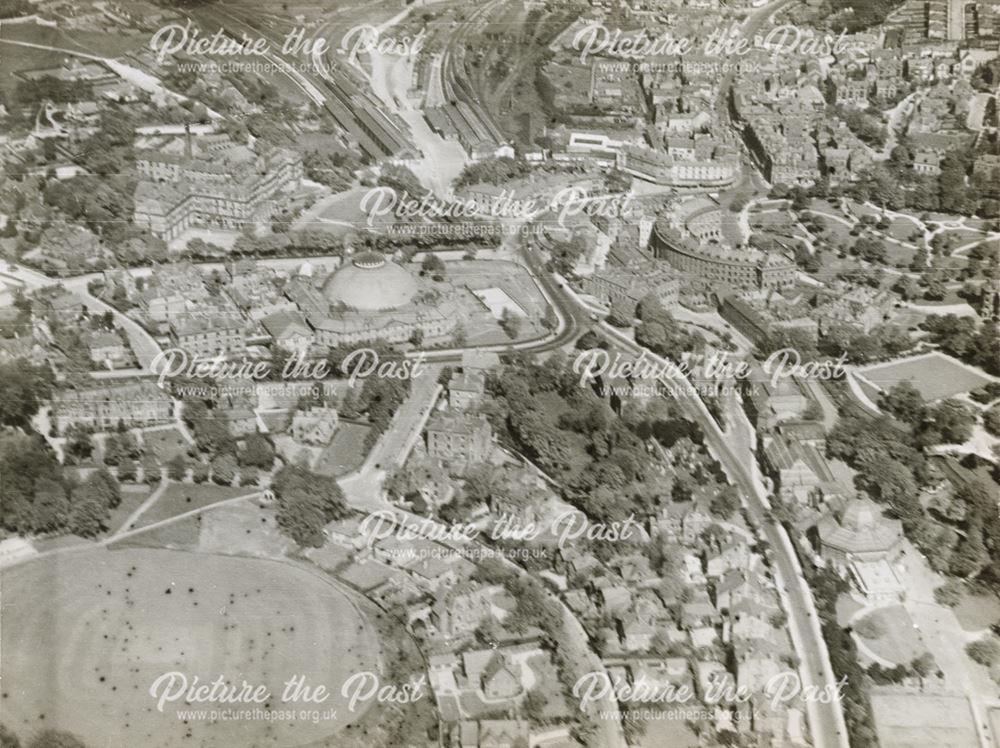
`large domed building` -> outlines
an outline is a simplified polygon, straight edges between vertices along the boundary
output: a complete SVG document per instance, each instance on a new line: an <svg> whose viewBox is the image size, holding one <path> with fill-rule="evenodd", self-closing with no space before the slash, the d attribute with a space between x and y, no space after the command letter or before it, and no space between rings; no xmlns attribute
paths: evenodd
<svg viewBox="0 0 1000 748"><path fill-rule="evenodd" d="M376 341L404 343L418 333L427 339L440 338L453 333L460 318L457 290L449 283L420 278L405 267L378 252L364 251L346 257L343 265L324 279L312 277L312 269L286 284L285 294L303 314L312 334L312 342L322 346L332 347L363 344Z"/></svg>
<svg viewBox="0 0 1000 748"><path fill-rule="evenodd" d="M331 305L359 311L382 311L402 308L412 303L418 292L417 282L406 269L394 262L389 261L379 252L367 251L357 254L329 277L323 287L323 294Z"/></svg>

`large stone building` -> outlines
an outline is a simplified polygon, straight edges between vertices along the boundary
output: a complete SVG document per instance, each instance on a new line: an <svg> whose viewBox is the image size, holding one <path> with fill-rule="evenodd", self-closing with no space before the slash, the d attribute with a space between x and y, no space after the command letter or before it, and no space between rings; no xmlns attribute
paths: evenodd
<svg viewBox="0 0 1000 748"><path fill-rule="evenodd" d="M303 313L315 336L315 342L323 346L334 347L380 341L403 343L419 332L426 338L439 338L454 332L459 320L458 306L453 296L454 290L450 285L441 284L432 292L422 292L419 284L407 269L377 252L360 252L329 276L320 288L300 279L288 284L285 292Z"/></svg>
<svg viewBox="0 0 1000 748"><path fill-rule="evenodd" d="M168 422L173 418L173 403L169 395L147 380L78 390L65 390L53 396L51 416L60 433L73 424L80 425L96 431L104 431L117 428L120 424L128 428L146 426Z"/></svg>
<svg viewBox="0 0 1000 748"><path fill-rule="evenodd" d="M141 178L135 190L134 223L166 241L175 239L190 227L215 228L238 231L246 227L259 228L270 223L275 195L299 184L303 175L301 155L287 149L263 148L258 152L229 140L227 136L202 136L196 148L189 132L181 146L177 140L158 151L139 152L136 158L136 166Z"/></svg>
<svg viewBox="0 0 1000 748"><path fill-rule="evenodd" d="M668 216L660 218L653 227L651 243L655 256L668 262L677 270L707 280L743 288L776 289L791 285L796 281L797 269L793 259L779 252L766 252L750 247L735 247L726 242L721 229L721 213L718 204L708 198L697 198L680 203Z"/></svg>
<svg viewBox="0 0 1000 748"><path fill-rule="evenodd" d="M492 444L492 430L485 416L462 413L445 412L433 416L428 422L426 428L426 448L429 456L446 460L456 459L471 463L483 462L488 459Z"/></svg>
<svg viewBox="0 0 1000 748"><path fill-rule="evenodd" d="M695 152L692 141L692 148L689 154L685 148L669 148L665 151L639 146L625 146L618 152L616 165L623 171L645 181L682 188L722 188L730 186L739 178L741 171L740 161L735 152L721 146L707 153Z"/></svg>
<svg viewBox="0 0 1000 748"><path fill-rule="evenodd" d="M170 323L171 330L178 346L190 354L203 357L212 357L220 354L227 355L244 352L246 348L246 339L243 320L234 316L227 315L216 317L186 317L175 320Z"/></svg>
<svg viewBox="0 0 1000 748"><path fill-rule="evenodd" d="M896 570L894 563L902 553L904 536L900 520L884 518L880 508L871 499L853 499L841 510L823 518L817 526L821 556L841 573L852 581L860 593L872 604L889 604L905 599L906 587Z"/></svg>
<svg viewBox="0 0 1000 748"><path fill-rule="evenodd" d="M638 303L648 296L655 297L663 307L669 310L676 308L679 302L680 281L675 272L663 263L649 262L626 267L611 268L598 271L583 280L583 289L586 293L595 297L625 319L631 319L635 316Z"/></svg>

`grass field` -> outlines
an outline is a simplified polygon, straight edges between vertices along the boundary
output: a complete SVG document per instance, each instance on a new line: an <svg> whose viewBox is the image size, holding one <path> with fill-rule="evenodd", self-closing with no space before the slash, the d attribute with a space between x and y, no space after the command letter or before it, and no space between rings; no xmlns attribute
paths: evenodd
<svg viewBox="0 0 1000 748"><path fill-rule="evenodd" d="M232 487L209 484L201 484L171 483L157 501L140 516L136 526L141 527L231 498L246 495L255 492L252 487Z"/></svg>
<svg viewBox="0 0 1000 748"><path fill-rule="evenodd" d="M865 618L878 620L885 634L876 638L862 638L866 646L880 657L896 664L908 664L927 650L919 633L914 627L913 621L905 609L900 604L890 607L880 609L866 615Z"/></svg>
<svg viewBox="0 0 1000 748"><path fill-rule="evenodd" d="M360 208L369 188L356 188L325 197L301 216L294 224L294 228L304 230L321 230L341 236L367 225L367 214ZM373 219L373 229L377 230L393 219L389 216L380 216Z"/></svg>
<svg viewBox="0 0 1000 748"><path fill-rule="evenodd" d="M120 528L122 524L142 503L152 492L154 487L138 484L122 484L121 489L121 501L118 507L111 511L109 526L110 531L113 532Z"/></svg>
<svg viewBox="0 0 1000 748"><path fill-rule="evenodd" d="M1000 596L987 594L975 595L966 592L962 596L959 604L952 609L963 629L973 632L979 632L1000 621Z"/></svg>
<svg viewBox="0 0 1000 748"><path fill-rule="evenodd" d="M186 454L189 444L176 428L169 428L143 432L142 439L147 449L153 452L161 464L169 461L179 454Z"/></svg>
<svg viewBox="0 0 1000 748"><path fill-rule="evenodd" d="M888 264L898 267L907 267L911 264L916 253L916 250L893 241L882 241L884 248L885 246L887 260Z"/></svg>
<svg viewBox="0 0 1000 748"><path fill-rule="evenodd" d="M110 551L102 549L46 558L9 569L2 576L4 723L23 736L44 727L72 730L91 746L138 746L162 748L184 745L218 748L234 746L297 746L335 734L351 720L340 695L342 681L358 670L376 669L377 641L346 595L316 574L292 565L268 561L145 549ZM166 703L161 713L148 691L158 676L176 671L208 683L216 678L265 686L272 696L266 704L184 704L183 700ZM283 683L295 675L305 676L309 684L325 684L332 696L321 706L338 710L336 721L305 719L297 712L306 705L281 702ZM289 720L182 721L176 710L201 707L219 709L229 707L297 711Z"/></svg>
<svg viewBox="0 0 1000 748"><path fill-rule="evenodd" d="M133 535L127 536L122 539L114 541L108 546L113 549L132 548L150 548L195 551L199 550L203 515L194 515Z"/></svg>
<svg viewBox="0 0 1000 748"><path fill-rule="evenodd" d="M69 33L64 30L31 24L4 24L0 30L0 40L24 42L72 50L103 57L116 57L141 47L148 42L148 35L128 35L78 31ZM15 44L0 43L0 58L2 58L4 70L13 73L61 66L64 56L60 52L20 46ZM0 89L11 91L15 88L20 78L9 74L0 79Z"/></svg>
<svg viewBox="0 0 1000 748"><path fill-rule="evenodd" d="M967 392L991 381L986 375L980 374L943 353L935 352L897 361L870 366L858 370L858 374L873 386L886 391L899 382L909 380L928 402Z"/></svg>
<svg viewBox="0 0 1000 748"><path fill-rule="evenodd" d="M315 464L314 470L321 474L336 477L347 474L361 466L367 454L364 444L364 440L371 427L363 424L341 422L331 441L321 452Z"/></svg>
<svg viewBox="0 0 1000 748"><path fill-rule="evenodd" d="M202 552L263 557L281 558L294 549L294 543L278 529L273 510L260 508L256 503L248 502L216 508L201 515L201 530L199 538L199 548Z"/></svg>
<svg viewBox="0 0 1000 748"><path fill-rule="evenodd" d="M886 233L890 236L900 241L911 242L914 232L920 232L917 222L909 218L900 217L896 217L891 219L889 227Z"/></svg>

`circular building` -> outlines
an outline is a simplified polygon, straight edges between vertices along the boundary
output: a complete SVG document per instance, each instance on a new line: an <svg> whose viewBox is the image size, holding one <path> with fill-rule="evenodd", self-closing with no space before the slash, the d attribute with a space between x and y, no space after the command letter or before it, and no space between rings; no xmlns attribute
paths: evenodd
<svg viewBox="0 0 1000 748"><path fill-rule="evenodd" d="M323 294L330 303L362 311L375 311L401 308L411 303L418 291L417 282L406 269L388 260L380 252L368 251L355 255L349 262L330 275L323 287Z"/></svg>
<svg viewBox="0 0 1000 748"><path fill-rule="evenodd" d="M876 561L884 559L894 560L901 549L903 534L900 520L885 518L880 508L871 499L856 499L848 503L840 513L823 518L817 525L822 555L835 563L846 564L852 561Z"/></svg>

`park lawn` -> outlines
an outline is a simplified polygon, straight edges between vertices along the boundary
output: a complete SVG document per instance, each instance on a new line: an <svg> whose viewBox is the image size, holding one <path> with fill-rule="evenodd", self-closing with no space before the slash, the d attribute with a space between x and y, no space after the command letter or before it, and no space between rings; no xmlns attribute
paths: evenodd
<svg viewBox="0 0 1000 748"><path fill-rule="evenodd" d="M817 224L822 227L824 231L814 232L820 241L834 248L848 250L857 241L857 237L850 235L851 228L826 216L810 213L808 214Z"/></svg>
<svg viewBox="0 0 1000 748"><path fill-rule="evenodd" d="M891 219L889 227L886 233L893 238L899 241L912 243L914 241L913 236L915 232L922 234L919 225L914 219L905 217L895 217Z"/></svg>
<svg viewBox="0 0 1000 748"><path fill-rule="evenodd" d="M24 736L46 727L71 731L91 746L196 745L202 748L305 745L329 738L361 715L349 713L339 685L354 673L378 667L378 640L353 598L311 568L272 561L144 548L114 550L98 549L41 559L3 571L3 680L18 685L4 690L4 723ZM207 681L220 673L236 682L258 683L277 698L289 676L300 675L310 684L327 684L331 699L326 703L343 715L337 720L182 720L179 711L189 707L181 701L163 703L162 712L150 696L150 685L163 674L175 671Z"/></svg>
<svg viewBox="0 0 1000 748"><path fill-rule="evenodd" d="M157 501L144 512L137 520L136 527L143 527L162 520L177 516L189 511L202 508L229 499L254 493L254 487L234 487L209 484L171 483Z"/></svg>
<svg viewBox="0 0 1000 748"><path fill-rule="evenodd" d="M791 230L793 226L793 222L785 211L770 210L766 211L751 211L749 218L752 227L764 229L771 231L783 232L787 232Z"/></svg>
<svg viewBox="0 0 1000 748"><path fill-rule="evenodd" d="M971 242L983 239L984 235L982 232L967 228L959 228L955 229L945 228L938 235L950 241L949 249L954 249Z"/></svg>
<svg viewBox="0 0 1000 748"><path fill-rule="evenodd" d="M926 647L908 612L901 604L885 608L881 608L866 615L865 618L876 618L881 622L884 634L877 638L871 639L859 636L870 650L877 655L893 663L907 665L926 651Z"/></svg>
<svg viewBox="0 0 1000 748"><path fill-rule="evenodd" d="M343 192L333 194L321 200L322 205L310 209L305 215L314 217L307 225L301 217L293 226L297 229L319 230L339 236L345 235L355 230L357 226L365 224L368 218L361 206L366 192L365 188L353 188ZM373 225L377 229L390 222L390 215L379 215L374 218Z"/></svg>
<svg viewBox="0 0 1000 748"><path fill-rule="evenodd" d="M195 515L159 526L149 530L130 535L110 543L108 548L113 550L127 548L161 548L194 551L198 550L201 528L201 515Z"/></svg>
<svg viewBox="0 0 1000 748"><path fill-rule="evenodd" d="M840 626L844 627L848 626L853 615L865 607L848 594L841 594L836 601L836 607L837 621Z"/></svg>
<svg viewBox="0 0 1000 748"><path fill-rule="evenodd" d="M895 241L882 241L886 251L887 264L899 268L908 268L912 262L916 252L914 248L903 245Z"/></svg>
<svg viewBox="0 0 1000 748"><path fill-rule="evenodd" d="M190 445L183 436L180 431L174 428L143 432L142 436L147 452L151 450L161 464L167 463L179 454L186 454Z"/></svg>
<svg viewBox="0 0 1000 748"><path fill-rule="evenodd" d="M359 468L363 463L367 453L364 442L371 427L365 424L345 422L341 421L331 441L322 451L317 459L314 470L318 473L333 477L339 477Z"/></svg>
<svg viewBox="0 0 1000 748"><path fill-rule="evenodd" d="M113 533L121 528L126 519L148 498L158 484L149 485L141 484L121 484L121 503L110 512L109 532Z"/></svg>
<svg viewBox="0 0 1000 748"><path fill-rule="evenodd" d="M980 632L994 624L1000 622L1000 598L995 594L975 594L964 591L959 603L953 610L960 624L964 630L972 632Z"/></svg>
<svg viewBox="0 0 1000 748"><path fill-rule="evenodd" d="M255 502L242 502L212 509L201 514L201 531L199 539L199 550L204 553L215 553L225 555L242 555L260 557L282 558L295 549L295 543L278 529L274 511L260 506Z"/></svg>

